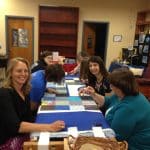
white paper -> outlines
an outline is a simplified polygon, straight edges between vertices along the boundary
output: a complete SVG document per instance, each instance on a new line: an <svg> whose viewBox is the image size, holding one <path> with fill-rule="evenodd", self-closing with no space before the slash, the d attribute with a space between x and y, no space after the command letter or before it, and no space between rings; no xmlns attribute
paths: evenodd
<svg viewBox="0 0 150 150"><path fill-rule="evenodd" d="M49 150L49 138L50 140L49 136L50 138L50 133L48 132L41 132L40 135L38 143L38 150Z"/></svg>
<svg viewBox="0 0 150 150"><path fill-rule="evenodd" d="M92 127L93 133L94 133L94 137L105 137L105 135L101 127Z"/></svg>
<svg viewBox="0 0 150 150"><path fill-rule="evenodd" d="M74 137L78 137L78 131L77 127L69 127L68 130L68 135L72 135Z"/></svg>
<svg viewBox="0 0 150 150"><path fill-rule="evenodd" d="M83 85L68 85L69 96L79 96L79 91L77 90L81 87L83 87Z"/></svg>

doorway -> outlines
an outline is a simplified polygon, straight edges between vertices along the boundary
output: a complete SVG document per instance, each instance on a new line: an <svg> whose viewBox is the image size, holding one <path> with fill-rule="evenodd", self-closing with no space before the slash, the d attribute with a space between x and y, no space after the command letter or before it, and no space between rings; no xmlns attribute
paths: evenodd
<svg viewBox="0 0 150 150"><path fill-rule="evenodd" d="M29 62L31 64L33 63L34 47L34 23L34 18L30 17L22 17L10 16L6 16L6 52L8 56L9 59L16 57L21 57L26 58Z"/></svg>
<svg viewBox="0 0 150 150"><path fill-rule="evenodd" d="M97 22L91 22L85 21L83 25L83 35L82 50L83 50L87 51L89 55L95 55L100 56L103 60L105 62L107 48L107 44L108 34L109 23Z"/></svg>

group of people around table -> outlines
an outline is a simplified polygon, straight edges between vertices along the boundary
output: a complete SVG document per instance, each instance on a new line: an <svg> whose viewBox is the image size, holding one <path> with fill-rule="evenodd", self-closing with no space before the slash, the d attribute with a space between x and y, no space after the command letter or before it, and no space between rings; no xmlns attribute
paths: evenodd
<svg viewBox="0 0 150 150"><path fill-rule="evenodd" d="M80 80L86 84L86 87L80 89L79 95L89 94L94 100L96 102L100 109L102 108L104 112L106 120L110 126L116 133L116 139L120 141L125 140L128 142L129 150L150 150L150 104L146 98L143 94L139 92L138 86L135 80L133 73L127 69L123 68L114 70L112 73L108 73L106 69L102 59L98 56L91 56L81 60L78 70L80 74ZM34 117L32 112L37 110L37 109L40 104L41 99L46 91L51 92L56 92L46 89L46 82L61 82L61 81L65 74L63 68L61 64L52 64L52 63L44 65L39 63L43 68L39 70L33 71L35 73L30 74L30 67L28 62L26 59L17 57L10 60L8 64L5 81L0 89L0 115L1 119L0 126L0 149L5 150L5 149L16 150L22 149L22 145L24 141L29 139L29 133L39 131L47 131L51 132L63 130L65 127L65 122L62 120L58 120L54 122L47 124L40 124L34 123Z"/></svg>

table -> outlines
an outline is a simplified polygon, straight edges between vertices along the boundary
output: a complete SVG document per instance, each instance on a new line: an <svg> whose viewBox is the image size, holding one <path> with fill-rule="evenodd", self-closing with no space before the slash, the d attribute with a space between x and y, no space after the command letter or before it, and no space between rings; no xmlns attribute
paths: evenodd
<svg viewBox="0 0 150 150"><path fill-rule="evenodd" d="M59 85L59 84L48 83L47 86L48 87L54 88L61 93L57 95L45 93L44 98L43 96L41 105L38 110L36 121L36 123L50 123L57 120L64 120L66 125L65 129L63 131L50 133L50 138L55 138L57 139L62 138L66 138L72 132L70 132L72 128L76 129L75 134L92 136L95 134L92 130L98 127L98 128L103 130L108 129L110 129L103 115L97 106L94 100L89 95L83 96L82 97L78 96L78 88L85 86L84 84L80 83L78 78L73 76L67 76L65 77L65 81L64 83ZM41 133L31 133L31 138L39 137Z"/></svg>

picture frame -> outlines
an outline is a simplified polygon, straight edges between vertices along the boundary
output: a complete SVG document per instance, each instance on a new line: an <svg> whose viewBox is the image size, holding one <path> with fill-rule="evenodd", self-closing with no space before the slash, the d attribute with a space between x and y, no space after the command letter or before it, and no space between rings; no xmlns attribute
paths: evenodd
<svg viewBox="0 0 150 150"><path fill-rule="evenodd" d="M142 62L143 64L147 64L148 62L148 56L143 56L142 58Z"/></svg>
<svg viewBox="0 0 150 150"><path fill-rule="evenodd" d="M144 45L143 52L144 53L148 53L149 49L149 45Z"/></svg>
<svg viewBox="0 0 150 150"><path fill-rule="evenodd" d="M121 42L122 40L122 35L114 35L113 38L113 42Z"/></svg>

